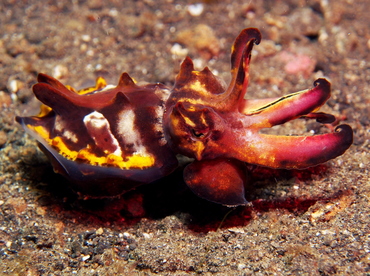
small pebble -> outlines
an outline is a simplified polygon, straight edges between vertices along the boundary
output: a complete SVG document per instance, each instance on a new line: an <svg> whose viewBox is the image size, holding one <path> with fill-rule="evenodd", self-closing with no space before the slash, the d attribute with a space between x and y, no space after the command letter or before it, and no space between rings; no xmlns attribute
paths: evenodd
<svg viewBox="0 0 370 276"><path fill-rule="evenodd" d="M186 57L188 54L188 50L187 48L183 48L180 44L176 43L171 47L171 54L181 57Z"/></svg>
<svg viewBox="0 0 370 276"><path fill-rule="evenodd" d="M85 34L81 36L82 41L86 42L90 42L91 40L91 36L87 34Z"/></svg>
<svg viewBox="0 0 370 276"><path fill-rule="evenodd" d="M52 74L54 78L59 79L66 77L68 75L68 71L69 72L67 67L63 65L58 65L54 67L53 70Z"/></svg>
<svg viewBox="0 0 370 276"><path fill-rule="evenodd" d="M147 233L143 233L144 238L146 239L150 239L152 236L152 234Z"/></svg>
<svg viewBox="0 0 370 276"><path fill-rule="evenodd" d="M193 4L188 6L188 11L190 15L195 16L199 16L203 13L204 9L204 5L200 3L196 3L198 4Z"/></svg>
<svg viewBox="0 0 370 276"><path fill-rule="evenodd" d="M96 234L99 235L103 234L104 231L103 228L100 228L96 230Z"/></svg>
<svg viewBox="0 0 370 276"><path fill-rule="evenodd" d="M239 263L237 266L238 270L242 270L246 268L246 265L242 263Z"/></svg>
<svg viewBox="0 0 370 276"><path fill-rule="evenodd" d="M8 84L8 88L10 92L15 93L19 91L19 89L23 87L23 85L21 81L14 79L10 79L12 80L9 80Z"/></svg>

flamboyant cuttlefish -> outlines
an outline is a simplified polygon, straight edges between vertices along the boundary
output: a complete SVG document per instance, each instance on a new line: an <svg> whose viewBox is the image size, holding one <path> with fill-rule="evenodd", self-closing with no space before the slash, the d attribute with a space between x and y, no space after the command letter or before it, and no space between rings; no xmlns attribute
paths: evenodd
<svg viewBox="0 0 370 276"><path fill-rule="evenodd" d="M249 28L242 31L233 44L231 59L231 82L226 89L207 67L201 71L195 71L192 61L188 56L184 61L172 89L158 83L141 86L136 85L126 72L122 74L116 87L107 85L104 79L98 78L96 86L78 91L44 74L38 74L38 83L33 86L33 93L43 104L39 115L32 117L16 117L17 121L39 142L40 147L50 159L55 171L69 179L74 190L91 197L102 197L119 195L145 183L150 183L171 173L178 165L177 155L183 155L194 159L184 170L184 180L194 193L208 200L230 206L247 204L243 190L247 182L246 163L276 168L299 169L314 166L343 154L353 142L353 130L347 125L339 125L333 133L310 136L280 136L261 134L260 130L284 123L297 118L315 119L322 123L334 122L334 116L316 112L330 97L330 83L324 79L316 80L312 89L297 92L278 98L251 100L244 99L248 83L248 69L253 45L260 43L261 35L257 29Z"/></svg>

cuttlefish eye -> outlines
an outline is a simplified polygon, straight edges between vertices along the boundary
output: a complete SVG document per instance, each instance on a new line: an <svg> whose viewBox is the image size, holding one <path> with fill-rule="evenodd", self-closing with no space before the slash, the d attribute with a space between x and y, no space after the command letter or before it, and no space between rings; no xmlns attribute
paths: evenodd
<svg viewBox="0 0 370 276"><path fill-rule="evenodd" d="M180 101L172 108L169 118L169 123L167 124L169 137L169 142L172 148L178 152L189 157L201 159L203 155L208 143L216 137L216 140L220 131L218 131L219 126L222 121L220 117L211 107L207 107L201 104L194 104L190 102Z"/></svg>
<svg viewBox="0 0 370 276"><path fill-rule="evenodd" d="M192 128L191 130L192 136L196 139L204 139L208 137L210 132L209 128L205 129L198 129Z"/></svg>
<svg viewBox="0 0 370 276"><path fill-rule="evenodd" d="M185 136L188 138L197 139L204 139L210 136L211 133L214 126L213 117L212 119L210 115L211 111L209 108L199 104L193 104L186 102L178 102L172 111L171 118L173 126L174 131L172 132L173 136Z"/></svg>

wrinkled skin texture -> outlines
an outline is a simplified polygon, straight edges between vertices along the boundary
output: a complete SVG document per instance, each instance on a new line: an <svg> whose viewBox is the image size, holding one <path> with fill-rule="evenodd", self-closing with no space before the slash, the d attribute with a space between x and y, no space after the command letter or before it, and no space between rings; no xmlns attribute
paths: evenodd
<svg viewBox="0 0 370 276"><path fill-rule="evenodd" d="M189 56L184 60L174 86L171 90L160 84L137 86L126 72L121 77L116 87L110 87L100 78L95 87L77 91L44 74L39 75L38 82L33 88L34 94L44 105L39 116L15 118L26 131L37 139L41 148L51 160L55 171L65 176L73 183L72 188L87 196L96 197L113 196L121 194L143 184L152 182L171 173L179 165L176 156L180 154L196 159L184 169L184 180L191 190L199 196L211 201L229 206L243 205L247 203L244 193L244 187L249 182L246 163L276 168L301 169L319 164L343 154L352 143L352 129L346 125L339 125L333 133L311 136L280 136L261 134L260 130L284 123L297 118L315 119L321 123L332 123L335 116L316 112L330 97L330 83L324 79L316 80L312 89L301 91L279 98L255 100L244 100L248 83L248 71L253 45L260 43L261 35L257 29L251 28L242 31L233 45L231 60L231 82L226 89L208 68L196 72Z"/></svg>

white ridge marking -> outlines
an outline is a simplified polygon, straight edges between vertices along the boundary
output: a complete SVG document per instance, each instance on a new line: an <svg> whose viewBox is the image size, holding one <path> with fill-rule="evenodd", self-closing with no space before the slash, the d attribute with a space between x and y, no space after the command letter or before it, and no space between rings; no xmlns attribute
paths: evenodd
<svg viewBox="0 0 370 276"><path fill-rule="evenodd" d="M94 111L84 117L83 121L86 127L89 134L93 139L98 147L104 151L109 153L113 153L115 155L121 156L122 152L119 145L118 140L115 138L110 129L110 125L108 121L104 116L104 115L96 111Z"/></svg>
<svg viewBox="0 0 370 276"><path fill-rule="evenodd" d="M141 140L140 134L136 128L134 124L135 120L135 113L130 109L125 109L119 113L118 130L119 134L123 137L126 144L133 144L134 146L133 151L134 149L135 154L143 156L149 156L149 154L146 149Z"/></svg>
<svg viewBox="0 0 370 276"><path fill-rule="evenodd" d="M64 137L70 140L75 143L79 142L78 141L78 139L77 135L70 130L66 128L66 121L64 120L59 116L57 116L54 126L55 130L62 133Z"/></svg>

